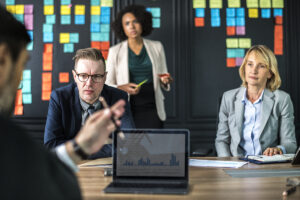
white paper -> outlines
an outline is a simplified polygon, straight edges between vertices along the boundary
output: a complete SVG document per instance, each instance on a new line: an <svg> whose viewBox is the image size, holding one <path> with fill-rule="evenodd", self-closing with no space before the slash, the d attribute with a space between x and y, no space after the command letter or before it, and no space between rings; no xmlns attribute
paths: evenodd
<svg viewBox="0 0 300 200"><path fill-rule="evenodd" d="M213 160L204 160L194 159L190 159L189 162L189 166L202 167L215 167L232 168L238 168L246 164L248 163L246 162L228 161L223 161L217 160L219 161Z"/></svg>

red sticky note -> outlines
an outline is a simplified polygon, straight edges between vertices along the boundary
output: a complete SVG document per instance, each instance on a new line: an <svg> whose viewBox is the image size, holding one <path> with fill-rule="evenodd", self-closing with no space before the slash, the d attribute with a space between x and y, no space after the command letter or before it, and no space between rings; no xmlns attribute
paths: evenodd
<svg viewBox="0 0 300 200"><path fill-rule="evenodd" d="M20 89L18 90L17 91L15 101L15 105L18 106L22 105L22 90Z"/></svg>
<svg viewBox="0 0 300 200"><path fill-rule="evenodd" d="M108 56L108 51L104 50L102 51L101 51L103 56L106 61Z"/></svg>
<svg viewBox="0 0 300 200"><path fill-rule="evenodd" d="M100 42L96 41L92 41L91 43L91 47L94 48L101 50L99 49L101 49L101 45Z"/></svg>
<svg viewBox="0 0 300 200"><path fill-rule="evenodd" d="M197 17L196 19L195 17L195 27L203 27L205 23L204 22L204 18Z"/></svg>
<svg viewBox="0 0 300 200"><path fill-rule="evenodd" d="M275 19L275 23L278 24L283 24L283 20L282 16L276 16Z"/></svg>
<svg viewBox="0 0 300 200"><path fill-rule="evenodd" d="M59 82L62 83L68 83L69 81L69 73L67 72L60 72L59 75Z"/></svg>
<svg viewBox="0 0 300 200"><path fill-rule="evenodd" d="M227 58L227 67L235 67L236 65L235 58Z"/></svg>
<svg viewBox="0 0 300 200"><path fill-rule="evenodd" d="M44 61L48 62L52 62L53 60L53 54L51 53L43 53L43 62L46 62Z"/></svg>
<svg viewBox="0 0 300 200"><path fill-rule="evenodd" d="M106 42L100 42L101 46L100 45L101 48L99 49L104 50L108 50L110 46L110 42L108 41L104 41Z"/></svg>
<svg viewBox="0 0 300 200"><path fill-rule="evenodd" d="M279 39L283 40L283 25L275 25L274 35L274 39Z"/></svg>
<svg viewBox="0 0 300 200"><path fill-rule="evenodd" d="M227 35L231 35L229 36L235 35L236 30L235 32L236 29L235 26L229 26L225 29L227 30Z"/></svg>
<svg viewBox="0 0 300 200"><path fill-rule="evenodd" d="M52 71L53 67L52 62L46 61L44 61L43 64L43 71Z"/></svg>
<svg viewBox="0 0 300 200"><path fill-rule="evenodd" d="M50 82L42 82L42 91L51 91L52 89L52 83Z"/></svg>
<svg viewBox="0 0 300 200"><path fill-rule="evenodd" d="M46 43L48 44L44 44L44 53L51 53L52 55L53 51L53 44L51 43Z"/></svg>
<svg viewBox="0 0 300 200"><path fill-rule="evenodd" d="M52 73L48 72L43 72L42 75L42 80L43 84L45 82L51 82L52 80Z"/></svg>
<svg viewBox="0 0 300 200"><path fill-rule="evenodd" d="M15 106L14 115L23 115L23 106L21 105L17 106Z"/></svg>
<svg viewBox="0 0 300 200"><path fill-rule="evenodd" d="M51 100L50 99L51 93L51 91L42 91L42 98L41 96L42 100L47 101Z"/></svg>

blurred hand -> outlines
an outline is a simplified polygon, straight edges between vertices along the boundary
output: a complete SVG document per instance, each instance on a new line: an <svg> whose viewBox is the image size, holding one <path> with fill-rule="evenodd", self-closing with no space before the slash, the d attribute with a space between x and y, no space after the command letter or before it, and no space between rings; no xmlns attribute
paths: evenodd
<svg viewBox="0 0 300 200"><path fill-rule="evenodd" d="M263 153L263 155L272 156L278 154L282 154L282 150L280 148L276 147L270 147L266 149Z"/></svg>
<svg viewBox="0 0 300 200"><path fill-rule="evenodd" d="M130 94L131 95L137 95L139 93L140 89L140 87L138 87L138 85L134 83L127 83L129 84L120 85L119 84L118 89L120 89Z"/></svg>

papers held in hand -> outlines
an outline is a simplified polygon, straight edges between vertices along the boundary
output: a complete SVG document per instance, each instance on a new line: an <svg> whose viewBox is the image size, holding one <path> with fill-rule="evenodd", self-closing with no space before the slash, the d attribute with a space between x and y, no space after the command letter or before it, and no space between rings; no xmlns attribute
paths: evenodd
<svg viewBox="0 0 300 200"><path fill-rule="evenodd" d="M278 155L268 156L264 155L250 156L242 157L239 159L246 161L257 164L265 164L278 163L282 163L291 162L293 159L295 155L296 154L285 154L281 155L277 154Z"/></svg>

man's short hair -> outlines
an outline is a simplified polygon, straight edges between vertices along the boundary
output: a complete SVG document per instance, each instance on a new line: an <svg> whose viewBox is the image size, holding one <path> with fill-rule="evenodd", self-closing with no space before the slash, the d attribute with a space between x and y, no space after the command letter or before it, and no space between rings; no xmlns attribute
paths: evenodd
<svg viewBox="0 0 300 200"><path fill-rule="evenodd" d="M24 25L20 22L15 19L12 14L7 11L1 4L0 6L0 22L1 26L0 31L0 44L6 44L9 51L11 55L13 62L16 62L20 54L20 53L27 45L31 40Z"/></svg>
<svg viewBox="0 0 300 200"><path fill-rule="evenodd" d="M104 71L106 70L105 61L103 56L100 50L93 48L87 48L83 49L80 49L76 51L76 54L73 58L74 62L75 60L75 64L74 68L76 68L77 63L80 59L84 59L96 61L102 61L104 65Z"/></svg>

